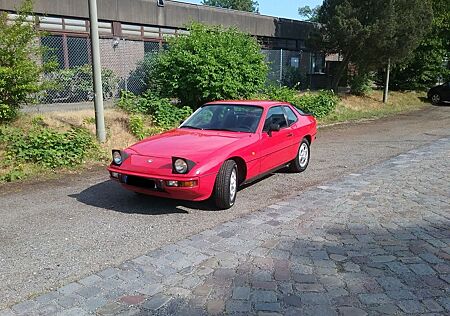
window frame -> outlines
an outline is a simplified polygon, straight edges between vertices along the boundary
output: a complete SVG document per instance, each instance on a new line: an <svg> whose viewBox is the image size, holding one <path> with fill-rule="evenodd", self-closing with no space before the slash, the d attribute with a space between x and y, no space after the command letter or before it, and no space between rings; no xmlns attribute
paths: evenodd
<svg viewBox="0 0 450 316"><path fill-rule="evenodd" d="M265 118L263 127L262 132L267 132L269 131L265 129L266 121L268 118L269 113L271 109L273 109L277 107L281 108L281 110L283 114L285 119L286 125L285 127L281 127L280 125L280 130L287 128L289 128L289 122L287 118L286 113L283 108L283 105L281 104L277 105L275 105L271 107L267 110L267 113Z"/></svg>
<svg viewBox="0 0 450 316"><path fill-rule="evenodd" d="M290 127L296 123L297 123L299 119L296 113L297 112L293 110L291 105L287 105L287 104L282 106L283 110L285 113L286 120L288 124L288 127ZM295 121L291 123L289 123L288 115L286 110L284 109L287 108L293 113L295 117Z"/></svg>

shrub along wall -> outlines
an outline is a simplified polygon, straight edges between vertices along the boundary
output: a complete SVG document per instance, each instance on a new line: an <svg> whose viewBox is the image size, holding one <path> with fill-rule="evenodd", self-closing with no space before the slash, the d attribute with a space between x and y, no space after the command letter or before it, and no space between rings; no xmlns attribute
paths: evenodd
<svg viewBox="0 0 450 316"><path fill-rule="evenodd" d="M317 118L323 118L334 110L339 102L339 98L331 91L324 90L316 92L308 92L304 94L300 94L297 90L286 87L269 86L262 92L252 97L257 99L268 100L272 100L288 102L305 112L311 113L313 115Z"/></svg>
<svg viewBox="0 0 450 316"><path fill-rule="evenodd" d="M49 169L54 169L64 167L73 167L84 163L87 158L99 159L102 158L102 153L92 134L87 130L83 128L73 128L67 131L58 131L44 126L42 120L37 119L33 123L31 127L27 129L9 126L0 126L0 157L0 167L3 169L10 169L10 172L0 177L0 181L11 181L25 176L19 172L23 164L30 164Z"/></svg>

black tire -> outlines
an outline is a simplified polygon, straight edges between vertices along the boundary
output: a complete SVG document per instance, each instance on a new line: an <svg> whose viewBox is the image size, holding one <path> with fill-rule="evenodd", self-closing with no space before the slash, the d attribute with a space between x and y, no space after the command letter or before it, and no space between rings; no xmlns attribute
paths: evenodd
<svg viewBox="0 0 450 316"><path fill-rule="evenodd" d="M432 94L430 99L432 104L440 104L442 101L442 99L439 93L434 93Z"/></svg>
<svg viewBox="0 0 450 316"><path fill-rule="evenodd" d="M309 142L305 137L300 144L297 153L296 158L292 161L290 163L289 168L291 172L298 173L302 172L306 170L309 164L310 156L310 144ZM301 158L301 151L306 149L307 150L307 154L306 161L303 155Z"/></svg>
<svg viewBox="0 0 450 316"><path fill-rule="evenodd" d="M222 165L216 178L214 189L214 200L215 204L218 208L222 210L231 208L234 204L236 199L238 186L238 169L235 161L231 160L227 160ZM232 194L232 189L230 185L233 172L235 176L235 181L234 194Z"/></svg>

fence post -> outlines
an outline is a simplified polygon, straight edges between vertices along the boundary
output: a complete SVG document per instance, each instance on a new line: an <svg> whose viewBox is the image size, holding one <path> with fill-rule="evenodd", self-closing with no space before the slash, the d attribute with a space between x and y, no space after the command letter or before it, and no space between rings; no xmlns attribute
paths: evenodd
<svg viewBox="0 0 450 316"><path fill-rule="evenodd" d="M96 0L88 0L89 4L90 30L91 46L93 67L92 68L93 73L94 95L95 116L96 124L96 132L98 140L102 143L106 141L106 137L104 117L102 84L101 71L100 57L99 38L98 28L97 5Z"/></svg>

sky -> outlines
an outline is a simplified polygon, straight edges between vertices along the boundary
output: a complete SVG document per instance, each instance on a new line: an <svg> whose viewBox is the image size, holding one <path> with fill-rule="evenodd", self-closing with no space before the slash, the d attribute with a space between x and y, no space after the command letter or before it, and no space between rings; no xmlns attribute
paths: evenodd
<svg viewBox="0 0 450 316"><path fill-rule="evenodd" d="M300 16L298 14L298 8L308 5L312 7L322 4L323 0L257 0L259 4L259 10L261 14L279 17L294 19L300 19ZM200 0L176 0L178 1L199 4L203 1Z"/></svg>

